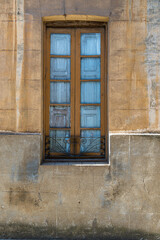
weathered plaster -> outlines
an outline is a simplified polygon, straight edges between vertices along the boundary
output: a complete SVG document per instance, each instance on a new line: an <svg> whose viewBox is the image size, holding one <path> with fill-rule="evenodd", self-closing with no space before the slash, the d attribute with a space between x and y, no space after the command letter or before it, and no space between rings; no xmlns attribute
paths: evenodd
<svg viewBox="0 0 160 240"><path fill-rule="evenodd" d="M3 80L3 95L1 95L0 108L0 130L8 130L20 132L42 132L42 91L43 89L41 69L42 51L42 42L41 21L43 17L67 14L79 14L96 15L109 17L108 33L109 37L108 60L108 78L109 82L108 86L109 94L109 127L111 131L134 130L140 129L141 131L153 129L150 122L148 100L150 89L151 84L150 75L147 75L146 66L151 66L146 64L146 57L149 47L146 43L147 35L147 0L135 1L122 0L116 1L91 1L76 1L68 0L64 1L48 0L44 1L34 0L35 1L27 0L26 1L19 0L11 2L3 3L2 12L5 16L2 26L8 21L8 27L4 26L4 31L7 29L12 32L12 37L4 45L4 40L0 41L5 51L0 51L1 61L0 68L2 72ZM10 79L10 83L4 82L4 79ZM4 117L6 111L7 121ZM157 108L155 113L159 114ZM158 92L156 100L158 102ZM10 13L12 5L12 14ZM154 130L157 128L155 124ZM151 56L149 51L148 56ZM155 119L158 119L157 114Z"/></svg>
<svg viewBox="0 0 160 240"><path fill-rule="evenodd" d="M160 95L160 17L159 19L160 13L160 2L157 0L148 0L147 9L147 28L146 49L146 64L148 83L149 106L149 127L152 129L160 129L160 101L159 103Z"/></svg>
<svg viewBox="0 0 160 240"><path fill-rule="evenodd" d="M17 42L17 48L16 67L16 131L20 130L19 129L20 115L20 105L22 100L21 100L23 75L23 71L24 55L24 0L17 0L16 2L15 0L16 20L16 32L17 38L16 36Z"/></svg>
<svg viewBox="0 0 160 240"><path fill-rule="evenodd" d="M88 237L102 237L102 239L108 236L113 237L118 234L122 237L130 239L136 234L149 240L153 240L160 234L159 229L159 159L160 137L151 135L111 135L110 138L111 149L110 154L110 165L93 166L71 165L40 165L40 141L41 137L37 135L3 135L0 135L0 152L1 170L0 175L1 179L0 186L1 211L0 220L0 237L9 236L30 238L33 237L41 237L37 228L43 229L42 233L44 237L73 237L77 238ZM151 233L156 233L153 239L148 237ZM4 225L8 226L7 231Z"/></svg>

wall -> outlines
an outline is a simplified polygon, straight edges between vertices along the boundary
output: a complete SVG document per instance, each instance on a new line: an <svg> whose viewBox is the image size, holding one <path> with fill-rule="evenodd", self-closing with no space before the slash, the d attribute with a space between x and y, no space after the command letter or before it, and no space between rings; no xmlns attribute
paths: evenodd
<svg viewBox="0 0 160 240"><path fill-rule="evenodd" d="M152 240L160 238L159 179L160 141L159 135L160 127L160 40L160 2L156 0L91 0L4 0L0 0L0 84L1 88L0 101L0 159L1 165L0 178L0 237L18 237L22 238L41 237L89 238L126 239L147 239ZM108 31L109 37L108 67L109 113L110 165L40 165L42 136L42 92L43 88L42 69L42 28L41 21L43 16L62 15L64 14L83 14L105 16L109 17Z"/></svg>

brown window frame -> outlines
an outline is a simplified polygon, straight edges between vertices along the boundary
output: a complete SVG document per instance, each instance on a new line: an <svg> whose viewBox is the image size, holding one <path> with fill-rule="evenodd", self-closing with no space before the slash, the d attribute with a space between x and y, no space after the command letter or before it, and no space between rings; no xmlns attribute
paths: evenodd
<svg viewBox="0 0 160 240"><path fill-rule="evenodd" d="M85 162L108 162L108 145L107 112L108 95L107 92L107 26L106 22L88 21L48 21L44 23L44 89L44 107L43 148L43 158L45 162ZM70 104L61 104L64 105L71 105L71 128L69 128L71 132L71 155L67 156L57 153L52 154L49 150L49 106L57 104L50 104L50 81L60 81L58 80L50 80L50 33L71 33L71 56L62 56L71 58L71 100ZM101 105L101 145L104 150L104 154L100 153L88 153L80 156L80 105L90 105L88 104L80 104L80 82L89 80L80 80L80 58L82 57L80 54L80 33L84 33L87 32L100 32L102 37L101 38L101 55L88 57L101 57L101 80L93 80L97 82L100 81L101 83L101 104L89 104L92 105ZM98 130L93 128L89 128L89 130ZM76 108L76 114L74 113ZM87 130L85 127L83 130ZM60 57L56 55L55 57Z"/></svg>

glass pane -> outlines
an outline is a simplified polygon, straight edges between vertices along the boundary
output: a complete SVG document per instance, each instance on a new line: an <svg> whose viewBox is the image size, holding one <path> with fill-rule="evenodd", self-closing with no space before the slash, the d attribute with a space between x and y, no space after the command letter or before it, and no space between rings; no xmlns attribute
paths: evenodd
<svg viewBox="0 0 160 240"><path fill-rule="evenodd" d="M101 34L99 33L86 33L88 34L84 33L86 34L81 34L81 55L100 55L101 53Z"/></svg>
<svg viewBox="0 0 160 240"><path fill-rule="evenodd" d="M85 104L96 103L100 103L101 99L100 98L100 82L81 82L81 103L87 103Z"/></svg>
<svg viewBox="0 0 160 240"><path fill-rule="evenodd" d="M50 77L51 79L60 80L70 80L70 58L51 58L50 65Z"/></svg>
<svg viewBox="0 0 160 240"><path fill-rule="evenodd" d="M51 34L51 54L56 55L70 55L70 51L71 39L71 35L69 34Z"/></svg>
<svg viewBox="0 0 160 240"><path fill-rule="evenodd" d="M81 58L81 77L82 81L84 78L84 80L91 79L100 79L101 75L100 71L101 67L100 68L101 63L100 62L100 58Z"/></svg>
<svg viewBox="0 0 160 240"><path fill-rule="evenodd" d="M100 126L100 107L98 106L81 106L81 127L84 128L99 128Z"/></svg>
<svg viewBox="0 0 160 240"><path fill-rule="evenodd" d="M71 103L70 102L70 83L58 82L51 82L50 85L50 103L67 104Z"/></svg>
<svg viewBox="0 0 160 240"><path fill-rule="evenodd" d="M55 107L50 107L50 127L70 127L70 107L60 106L53 106Z"/></svg>
<svg viewBox="0 0 160 240"><path fill-rule="evenodd" d="M95 152L100 152L101 140L101 132L98 130L82 130L81 133L80 150L80 152L92 152L97 153Z"/></svg>
<svg viewBox="0 0 160 240"><path fill-rule="evenodd" d="M52 152L56 152L63 153L70 152L70 131L67 131L57 130L55 131L50 131L50 151Z"/></svg>

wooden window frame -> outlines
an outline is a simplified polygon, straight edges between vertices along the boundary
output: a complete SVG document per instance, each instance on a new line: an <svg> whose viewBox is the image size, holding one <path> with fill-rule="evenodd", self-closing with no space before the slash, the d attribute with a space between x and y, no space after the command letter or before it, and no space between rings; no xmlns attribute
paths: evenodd
<svg viewBox="0 0 160 240"><path fill-rule="evenodd" d="M82 20L82 16L80 16L81 20L74 20L73 22L73 17L70 17L67 21L64 15L62 19L54 20L50 18L43 18L43 40L44 48L43 57L43 75L44 81L43 90L44 88L43 95L44 110L43 121L43 160L46 162L96 162L98 163L103 162L108 163L108 124L107 114L108 104L107 81L107 45L108 47L107 26L108 18L104 21L103 17L99 19L98 18L94 20L88 17L86 21L86 16ZM70 32L72 36L71 39L71 59L72 57L71 66L71 101L70 105L72 105L71 116L71 121L72 125L71 132L71 137L73 134L76 140L80 135L80 117L79 119L80 111L80 102L80 91L76 92L76 102L75 99L75 94L72 93L75 91L75 83L77 90L78 85L80 90L80 82L86 80L80 80L80 68L77 66L80 66L80 58L83 56L80 56L80 32L95 32L95 30L102 33L101 44L102 51L101 52L101 79L96 81L101 81L101 104L90 104L93 105L101 105L101 136L105 137L105 157L98 154L86 153L85 156L69 157L61 156L59 157L54 155L54 157L48 158L45 157L47 143L46 138L49 134L49 116L50 94L46 94L46 92L50 93L49 87L50 81L50 69L47 70L48 66L50 66L49 57L50 53L48 47L50 44L50 39L49 37L51 32L61 33L65 33ZM75 144L76 148L74 152L78 153L80 144ZM79 114L75 115L73 109L75 109L75 104L77 110ZM76 62L74 51L75 47L77 53ZM73 150L73 144L71 144L71 153ZM75 77L75 66L77 70ZM75 38L79 40L75 42ZM76 31L74 30L76 27Z"/></svg>

